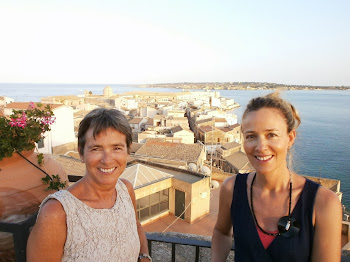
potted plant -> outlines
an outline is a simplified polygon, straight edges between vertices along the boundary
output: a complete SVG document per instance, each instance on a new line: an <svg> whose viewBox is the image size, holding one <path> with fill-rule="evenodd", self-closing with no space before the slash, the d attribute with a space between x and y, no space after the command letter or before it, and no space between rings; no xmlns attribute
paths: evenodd
<svg viewBox="0 0 350 262"><path fill-rule="evenodd" d="M51 130L51 125L55 122L55 118L50 106L49 104L44 107L40 102L36 105L31 101L27 110L14 110L9 118L5 117L0 117L0 161L5 158L10 158L16 153L20 155L22 158L26 159L21 152L26 151L32 151L35 147L35 143L37 143L44 138L44 133ZM49 184L48 189L57 190L66 186L66 182L61 180L60 175L53 175L52 177L46 172L42 170L45 175L42 179L44 183ZM44 157L42 153L37 155L37 168L41 170L40 166L44 165Z"/></svg>
<svg viewBox="0 0 350 262"><path fill-rule="evenodd" d="M45 106L41 104L29 103L28 109L22 110L14 110L10 116L0 116L0 221L11 222L17 222L38 211L39 206L42 201L48 194L65 187L67 183L67 176L61 164L46 155L35 153L36 143L43 139L46 132L51 131L51 126L55 121L54 115L49 105ZM0 245L0 253L4 255L6 253ZM0 243L4 243L4 239L0 235Z"/></svg>

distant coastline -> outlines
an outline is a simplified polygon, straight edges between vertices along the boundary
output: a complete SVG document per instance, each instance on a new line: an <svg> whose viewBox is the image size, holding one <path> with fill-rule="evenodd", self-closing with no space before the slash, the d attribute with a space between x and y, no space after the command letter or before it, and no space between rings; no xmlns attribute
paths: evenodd
<svg viewBox="0 0 350 262"><path fill-rule="evenodd" d="M165 88L188 89L192 89L225 90L276 90L337 90L350 90L350 86L322 86L300 85L289 85L272 83L258 82L201 82L197 83L185 82L178 83L167 83L151 84L137 85L138 87L145 88Z"/></svg>

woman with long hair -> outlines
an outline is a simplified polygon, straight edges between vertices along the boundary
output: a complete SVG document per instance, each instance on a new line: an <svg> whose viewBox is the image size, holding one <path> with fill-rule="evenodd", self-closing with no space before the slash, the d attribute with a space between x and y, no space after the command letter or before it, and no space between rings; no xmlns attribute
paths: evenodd
<svg viewBox="0 0 350 262"><path fill-rule="evenodd" d="M292 171L288 166L289 153L296 139L296 130L301 121L296 109L288 102L280 98L278 93L252 99L247 106L243 115L241 125L244 142L244 150L255 171L247 174L237 174L225 180L221 186L218 218L214 229L212 241L212 262L225 261L232 245L232 235L235 243L235 261L285 262L304 262L308 261L319 262L340 261L341 249L341 204L335 193Z"/></svg>

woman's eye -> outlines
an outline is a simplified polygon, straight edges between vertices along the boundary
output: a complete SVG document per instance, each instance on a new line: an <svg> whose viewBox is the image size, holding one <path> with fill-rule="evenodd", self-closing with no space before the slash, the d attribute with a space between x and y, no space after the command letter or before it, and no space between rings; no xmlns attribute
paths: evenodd
<svg viewBox="0 0 350 262"><path fill-rule="evenodd" d="M246 135L246 139L253 139L254 137L254 135Z"/></svg>
<svg viewBox="0 0 350 262"><path fill-rule="evenodd" d="M277 134L273 133L269 133L268 136L268 137L273 138L273 137L277 137Z"/></svg>

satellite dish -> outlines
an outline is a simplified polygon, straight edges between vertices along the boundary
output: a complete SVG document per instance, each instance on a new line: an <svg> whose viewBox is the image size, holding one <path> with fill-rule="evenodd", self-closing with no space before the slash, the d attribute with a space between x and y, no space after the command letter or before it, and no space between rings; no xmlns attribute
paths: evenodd
<svg viewBox="0 0 350 262"><path fill-rule="evenodd" d="M205 166L204 165L201 169L201 171L204 175L209 176L211 175L211 171L209 167Z"/></svg>
<svg viewBox="0 0 350 262"><path fill-rule="evenodd" d="M211 183L211 187L212 189L216 189L220 187L220 185L218 181L212 180Z"/></svg>
<svg viewBox="0 0 350 262"><path fill-rule="evenodd" d="M193 163L191 163L188 165L188 169L193 172L196 172L197 170L197 165Z"/></svg>

